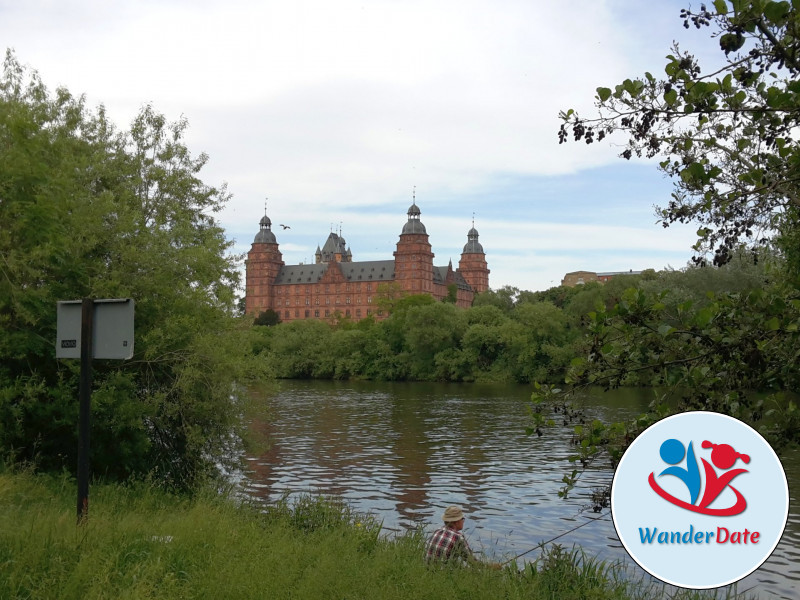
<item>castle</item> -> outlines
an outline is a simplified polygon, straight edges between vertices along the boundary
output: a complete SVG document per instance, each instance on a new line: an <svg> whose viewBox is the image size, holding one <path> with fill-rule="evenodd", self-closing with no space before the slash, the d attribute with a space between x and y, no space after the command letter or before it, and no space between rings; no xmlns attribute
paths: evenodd
<svg viewBox="0 0 800 600"><path fill-rule="evenodd" d="M414 200L407 213L408 219L400 234L393 260L354 262L349 248L341 235L331 232L322 248L317 247L314 264L285 265L269 218L265 213L246 260L245 312L254 316L272 308L284 322L302 319L324 319L337 315L357 320L371 315L377 318L386 317L377 305L380 284L395 284L380 288L408 294L428 294L440 301L455 294L455 305L462 307L471 307L475 294L489 289L489 272L483 248L478 240L479 235L474 226L469 230L458 268L454 270L451 262L446 266L433 266L434 257L425 227L420 219L421 211Z"/></svg>

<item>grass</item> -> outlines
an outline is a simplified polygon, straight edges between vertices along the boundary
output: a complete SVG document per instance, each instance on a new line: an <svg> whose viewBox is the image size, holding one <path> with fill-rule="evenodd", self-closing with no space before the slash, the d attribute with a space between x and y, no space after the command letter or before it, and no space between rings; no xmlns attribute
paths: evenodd
<svg viewBox="0 0 800 600"><path fill-rule="evenodd" d="M189 498L175 497L143 484L92 486L88 522L76 527L74 479L0 471L0 599L141 599L145 598L274 599L476 599L480 598L586 600L705 597L693 592L666 593L651 584L632 583L618 576L616 568L585 558L579 551L553 546L535 565L519 570L494 571L484 568L446 568L425 566L421 558L425 541L419 532L388 538L380 534L380 524L334 499L305 496L291 503L287 498L268 508L245 505L212 493Z"/></svg>

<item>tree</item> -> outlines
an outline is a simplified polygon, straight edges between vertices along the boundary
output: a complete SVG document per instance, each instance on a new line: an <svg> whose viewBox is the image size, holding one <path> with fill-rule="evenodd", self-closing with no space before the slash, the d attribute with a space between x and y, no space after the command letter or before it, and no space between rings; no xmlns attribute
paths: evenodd
<svg viewBox="0 0 800 600"><path fill-rule="evenodd" d="M446 296L441 300L448 303L456 304L457 300L457 296L458 288L457 284L453 283L447 285L447 289L448 291Z"/></svg>
<svg viewBox="0 0 800 600"><path fill-rule="evenodd" d="M473 307L485 306L488 305L495 306L508 313L513 309L520 290L511 286L504 286L497 290L488 290L476 295L473 302Z"/></svg>
<svg viewBox="0 0 800 600"><path fill-rule="evenodd" d="M451 304L432 302L422 305L414 306L408 309L404 321L404 333L405 347L411 356L411 376L416 379L425 380L430 379L433 374L434 357L440 352L456 347L463 334L466 327L466 321L463 311Z"/></svg>
<svg viewBox="0 0 800 600"><path fill-rule="evenodd" d="M279 314L273 309L269 309L261 312L259 314L255 319L253 324L257 326L274 326L281 322Z"/></svg>
<svg viewBox="0 0 800 600"><path fill-rule="evenodd" d="M714 0L712 10L701 4L700 12L681 11L684 27L711 28L711 35L719 40L721 62L710 69L702 69L698 58L674 45L660 78L648 73L615 86L597 88L596 105L600 115L585 119L572 110L563 112L559 141L599 142L612 133L628 137L622 158L663 156L660 168L676 182L671 202L657 210L664 227L676 222L698 222L697 261L702 262L705 251L714 250L713 264L724 265L742 242L751 244L777 237L789 249L800 224L800 140L797 131L800 115L800 18L797 2L765 0ZM800 260L792 260L795 273L800 269Z"/></svg>
<svg viewBox="0 0 800 600"><path fill-rule="evenodd" d="M400 284L396 282L379 283L376 289L375 303L380 311L384 311L388 314L392 313L396 304L407 295Z"/></svg>
<svg viewBox="0 0 800 600"><path fill-rule="evenodd" d="M54 359L56 301L86 297L133 297L136 303L135 356L126 363L95 361L92 463L96 474L120 478L149 475L170 486L189 487L216 470L216 464L231 457L230 444L244 408L231 395L253 365L246 359L250 333L233 319L238 270L223 231L212 215L229 199L225 189L206 185L198 176L208 157L192 155L183 142L186 120L170 123L150 106L144 106L128 131L116 131L101 108L93 112L63 88L51 95L36 73L24 69L9 51L0 83L0 325L0 450L13 459L31 461L46 469L75 466L78 374L75 363Z"/></svg>
<svg viewBox="0 0 800 600"><path fill-rule="evenodd" d="M770 257L770 270L754 270L743 279L741 270L713 272L701 269L660 281L649 278L618 296L614 302L598 304L587 316L587 354L573 361L566 392L540 385L534 395L534 431L547 422L547 400L574 417L573 392L584 386L655 385L661 392L646 413L627 423L600 423L575 427L577 457L583 465L606 453L614 465L627 445L649 424L677 410L708 409L732 415L756 427L776 445L798 441L799 409L785 393L800 384L800 306L795 277L800 274L800 220L800 137L796 136L800 112L800 16L794 3L766 0L713 1L713 11L702 5L699 12L683 10L684 27L709 28L719 42L722 62L706 74L695 57L675 46L667 59L663 79L647 73L640 79L627 79L613 88L597 87L597 118L583 119L572 110L562 113L561 141L597 142L614 133L628 137L622 156L664 157L658 166L676 182L670 203L658 211L663 223L699 222L696 263L706 265L704 254L713 248L715 267L732 266L745 254L752 264ZM782 251L782 260L772 260L770 245L774 241ZM721 284L723 291L708 290Z"/></svg>

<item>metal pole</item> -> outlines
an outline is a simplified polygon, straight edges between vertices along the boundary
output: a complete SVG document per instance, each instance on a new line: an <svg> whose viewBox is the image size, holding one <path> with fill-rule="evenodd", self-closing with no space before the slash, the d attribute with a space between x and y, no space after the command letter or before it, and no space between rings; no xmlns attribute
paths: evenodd
<svg viewBox="0 0 800 600"><path fill-rule="evenodd" d="M84 522L88 517L89 467L91 390L92 382L92 350L94 301L90 298L83 298L82 303L81 336L81 357L79 399L80 403L79 420L78 479L77 512L78 524Z"/></svg>

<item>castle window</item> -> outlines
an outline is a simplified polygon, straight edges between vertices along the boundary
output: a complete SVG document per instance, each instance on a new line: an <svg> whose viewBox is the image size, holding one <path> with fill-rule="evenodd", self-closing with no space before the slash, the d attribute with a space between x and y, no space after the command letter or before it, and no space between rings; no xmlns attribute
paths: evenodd
<svg viewBox="0 0 800 600"><path fill-rule="evenodd" d="M371 283L367 283L367 292L372 291L372 288Z"/></svg>
<svg viewBox="0 0 800 600"><path fill-rule="evenodd" d="M309 297L306 297L305 300L305 305L310 305L310 301Z"/></svg>
<svg viewBox="0 0 800 600"><path fill-rule="evenodd" d="M371 309L367 309L366 313L368 316L371 315L372 312Z"/></svg>
<svg viewBox="0 0 800 600"><path fill-rule="evenodd" d="M296 306L300 304L300 300L299 298L295 298L295 304Z"/></svg>
<svg viewBox="0 0 800 600"><path fill-rule="evenodd" d="M361 315L361 309L356 309L356 316L360 317Z"/></svg>
<svg viewBox="0 0 800 600"><path fill-rule="evenodd" d="M317 317L321 316L320 315L319 310L315 310L314 312L314 316Z"/></svg>
<svg viewBox="0 0 800 600"><path fill-rule="evenodd" d="M367 298L367 303L370 303L370 305L372 301L372 297L370 296L369 296Z"/></svg>
<svg viewBox="0 0 800 600"><path fill-rule="evenodd" d="M319 298L315 298L315 305L319 306L320 302Z"/></svg>
<svg viewBox="0 0 800 600"><path fill-rule="evenodd" d="M339 304L340 302L340 298L337 296L335 299L335 304Z"/></svg>
<svg viewBox="0 0 800 600"><path fill-rule="evenodd" d="M328 309L325 310L325 315L326 317L330 316L330 310Z"/></svg>
<svg viewBox="0 0 800 600"><path fill-rule="evenodd" d="M286 299L285 302L285 306L289 306L290 304L290 303L289 299Z"/></svg>
<svg viewBox="0 0 800 600"><path fill-rule="evenodd" d="M310 310L305 310L305 316L306 318L310 317Z"/></svg>
<svg viewBox="0 0 800 600"><path fill-rule="evenodd" d="M299 310L296 309L294 315L295 317L299 317Z"/></svg>
<svg viewBox="0 0 800 600"><path fill-rule="evenodd" d="M286 310L284 314L285 318L289 319L288 318L290 317L290 314L288 310Z"/></svg>
<svg viewBox="0 0 800 600"><path fill-rule="evenodd" d="M350 316L350 314L351 314L349 309L347 309L345 314L347 315L345 316Z"/></svg>
<svg viewBox="0 0 800 600"><path fill-rule="evenodd" d="M350 304L351 302L351 298L352 297L348 296L346 298L346 304Z"/></svg>

